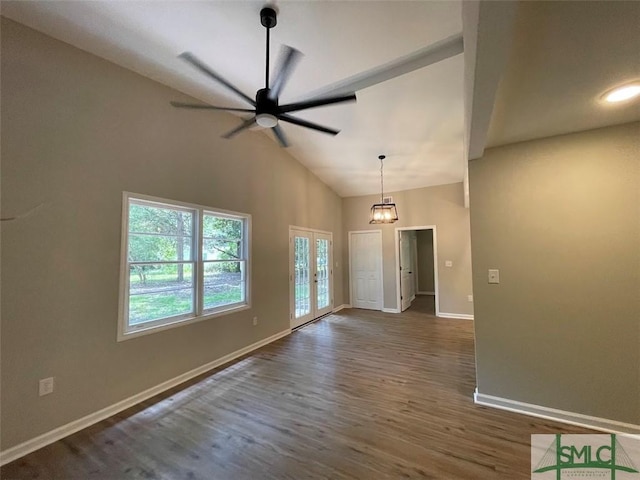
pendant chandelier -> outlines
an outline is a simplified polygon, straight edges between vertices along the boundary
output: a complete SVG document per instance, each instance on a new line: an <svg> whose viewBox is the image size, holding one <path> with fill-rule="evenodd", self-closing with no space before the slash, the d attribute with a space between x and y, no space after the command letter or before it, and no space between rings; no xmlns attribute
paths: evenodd
<svg viewBox="0 0 640 480"><path fill-rule="evenodd" d="M372 204L369 224L390 224L398 221L398 215L395 203L385 203L384 200L383 167L383 160L385 159L385 155L379 155L380 165L381 189L381 199L380 203Z"/></svg>

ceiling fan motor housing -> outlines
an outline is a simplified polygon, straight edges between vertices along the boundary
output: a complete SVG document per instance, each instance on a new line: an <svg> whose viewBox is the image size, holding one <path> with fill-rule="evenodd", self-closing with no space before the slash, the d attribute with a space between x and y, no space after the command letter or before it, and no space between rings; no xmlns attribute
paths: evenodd
<svg viewBox="0 0 640 480"><path fill-rule="evenodd" d="M274 127L278 122L278 98L270 99L269 96L270 89L268 88L259 89L256 95L256 122L261 126L269 128Z"/></svg>
<svg viewBox="0 0 640 480"><path fill-rule="evenodd" d="M256 98L256 114L269 114L275 116L279 113L278 110L278 98L270 99L269 96L270 88L264 88L257 91Z"/></svg>

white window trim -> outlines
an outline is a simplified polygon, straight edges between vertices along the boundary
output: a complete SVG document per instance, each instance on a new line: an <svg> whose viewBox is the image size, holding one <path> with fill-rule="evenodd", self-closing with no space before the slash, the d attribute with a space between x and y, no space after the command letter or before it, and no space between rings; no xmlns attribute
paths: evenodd
<svg viewBox="0 0 640 480"><path fill-rule="evenodd" d="M121 249L118 324L117 338L118 342L222 316L246 310L251 308L251 232L252 218L250 214L194 204L129 192L123 192L121 234ZM145 324L133 330L128 330L128 323L129 281L127 256L128 248L129 214L129 200L139 200L174 207L195 210L195 218L197 222L195 226L194 255L194 272L196 299L196 315L189 314L170 317ZM211 309L203 310L203 302L204 276L202 248L203 236L201 225L205 213L236 218L240 217L245 220L244 248L246 253L245 270L245 302Z"/></svg>

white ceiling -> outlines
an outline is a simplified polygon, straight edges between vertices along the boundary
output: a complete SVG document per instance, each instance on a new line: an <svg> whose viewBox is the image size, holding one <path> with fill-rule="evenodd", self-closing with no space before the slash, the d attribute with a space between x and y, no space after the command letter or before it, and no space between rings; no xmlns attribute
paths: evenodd
<svg viewBox="0 0 640 480"><path fill-rule="evenodd" d="M640 1L585 1L581 2L521 2L517 14L511 52L498 89L487 144L493 146L619 124L640 120L640 100L616 104L605 104L601 99L602 94L612 88L628 82L640 80Z"/></svg>
<svg viewBox="0 0 640 480"><path fill-rule="evenodd" d="M189 50L251 97L264 85L264 52L265 32L259 21L259 12L265 2L192 1L36 1L24 2L2 1L2 15L104 58L211 104L246 108L235 96L175 57ZM282 125L291 144L288 151L342 196L379 193L379 154L385 154L385 192L463 181L464 171L463 130L463 55L457 56L357 92L358 103L314 109L295 115L343 131L335 137L287 124ZM272 66L281 44L291 45L305 54L280 98L281 103L303 99L308 93L406 55L462 31L461 1L427 2L378 1L374 2L280 1L275 4L279 10L278 24L272 31ZM175 110L175 115L220 115L215 112ZM244 132L229 142L242 141L242 136L264 133Z"/></svg>

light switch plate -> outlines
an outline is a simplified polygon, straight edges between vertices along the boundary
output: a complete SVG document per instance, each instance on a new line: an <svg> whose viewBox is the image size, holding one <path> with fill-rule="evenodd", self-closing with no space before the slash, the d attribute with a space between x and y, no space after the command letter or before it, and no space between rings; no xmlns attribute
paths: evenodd
<svg viewBox="0 0 640 480"><path fill-rule="evenodd" d="M445 266L448 267L452 267L453 263L451 260L447 260L446 262L445 260Z"/></svg>
<svg viewBox="0 0 640 480"><path fill-rule="evenodd" d="M500 283L499 276L499 270L497 269L489 269L488 272L488 283L491 284L498 284Z"/></svg>
<svg viewBox="0 0 640 480"><path fill-rule="evenodd" d="M44 379L39 380L39 396L42 396L47 395L53 393L54 389L54 379L53 377L49 377Z"/></svg>

